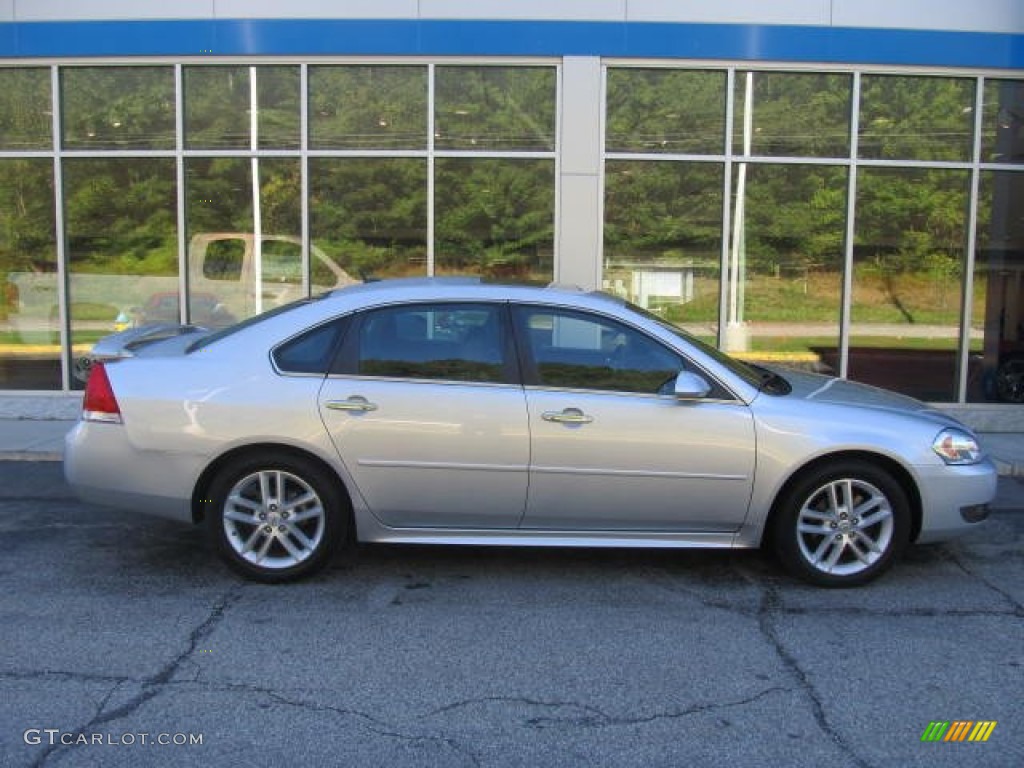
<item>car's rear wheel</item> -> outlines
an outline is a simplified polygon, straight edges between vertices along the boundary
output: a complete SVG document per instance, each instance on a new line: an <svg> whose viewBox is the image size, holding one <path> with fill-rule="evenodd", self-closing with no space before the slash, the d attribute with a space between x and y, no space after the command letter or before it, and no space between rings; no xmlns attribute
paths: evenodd
<svg viewBox="0 0 1024 768"><path fill-rule="evenodd" d="M878 577L898 559L910 537L910 508L905 491L889 473L872 464L858 461L846 461L818 469L801 478L781 500L774 521L773 536L777 553L784 566L797 577L820 586L835 587L858 586Z"/></svg>
<svg viewBox="0 0 1024 768"><path fill-rule="evenodd" d="M208 531L215 548L228 565L247 577L266 582L283 582L308 576L325 566L339 546L347 541L350 516L349 506L336 478L309 460L291 455L279 455L251 457L231 463L216 476L210 488L211 511L207 516Z"/></svg>

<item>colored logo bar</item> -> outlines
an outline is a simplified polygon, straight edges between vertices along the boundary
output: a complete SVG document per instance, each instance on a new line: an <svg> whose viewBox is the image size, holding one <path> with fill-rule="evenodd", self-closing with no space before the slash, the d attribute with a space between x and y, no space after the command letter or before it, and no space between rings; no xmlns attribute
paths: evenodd
<svg viewBox="0 0 1024 768"><path fill-rule="evenodd" d="M988 741L998 721L931 721L920 738L922 742L961 742L965 741L978 742Z"/></svg>

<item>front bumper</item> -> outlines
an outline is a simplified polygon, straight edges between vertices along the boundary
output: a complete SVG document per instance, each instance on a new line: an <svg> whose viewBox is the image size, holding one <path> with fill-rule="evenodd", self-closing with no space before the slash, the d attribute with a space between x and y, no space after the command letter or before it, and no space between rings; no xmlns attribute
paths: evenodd
<svg viewBox="0 0 1024 768"><path fill-rule="evenodd" d="M921 528L917 541L923 543L939 541L953 537L968 531L987 517L987 506L995 496L998 478L997 469L988 458L977 464L965 466L938 466L918 467L918 481L922 499L922 515Z"/></svg>

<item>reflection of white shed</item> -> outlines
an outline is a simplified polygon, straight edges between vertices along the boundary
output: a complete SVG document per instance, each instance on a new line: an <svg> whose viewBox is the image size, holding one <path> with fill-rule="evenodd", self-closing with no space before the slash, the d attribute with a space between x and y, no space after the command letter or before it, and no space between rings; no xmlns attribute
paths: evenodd
<svg viewBox="0 0 1024 768"><path fill-rule="evenodd" d="M639 265L631 270L631 280L630 295L633 302L645 308L668 303L675 304L683 304L692 301L694 296L694 271L692 266L666 265Z"/></svg>

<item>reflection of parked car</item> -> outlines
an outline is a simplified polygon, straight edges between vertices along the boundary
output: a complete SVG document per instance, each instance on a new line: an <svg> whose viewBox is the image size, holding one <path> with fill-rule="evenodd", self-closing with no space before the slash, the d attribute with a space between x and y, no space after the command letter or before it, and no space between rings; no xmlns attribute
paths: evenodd
<svg viewBox="0 0 1024 768"><path fill-rule="evenodd" d="M80 421L67 437L64 472L84 499L206 524L215 547L231 566L253 578L276 581L299 577L324 566L333 551L357 540L377 542L565 546L750 548L769 542L792 573L820 585L851 587L885 572L910 541L936 541L962 532L986 517L997 474L967 428L920 402L853 382L797 371L778 372L736 361L648 313L605 295L450 279L375 282L304 300L215 333L172 327L128 331L97 343Z"/></svg>
<svg viewBox="0 0 1024 768"><path fill-rule="evenodd" d="M190 295L188 305L190 323L210 328L223 328L238 320L227 311L213 294L195 292ZM137 325L157 323L178 323L180 318L179 298L177 292L164 292L153 295L139 311Z"/></svg>

